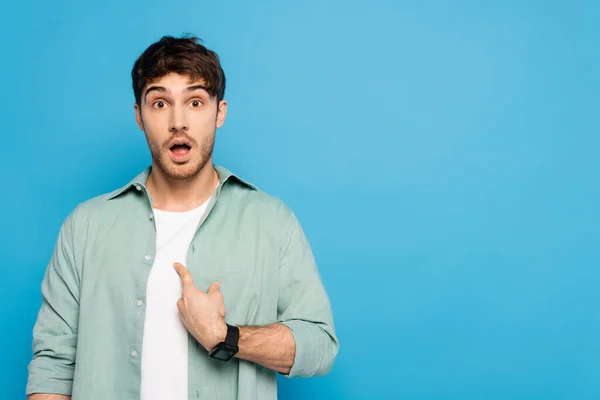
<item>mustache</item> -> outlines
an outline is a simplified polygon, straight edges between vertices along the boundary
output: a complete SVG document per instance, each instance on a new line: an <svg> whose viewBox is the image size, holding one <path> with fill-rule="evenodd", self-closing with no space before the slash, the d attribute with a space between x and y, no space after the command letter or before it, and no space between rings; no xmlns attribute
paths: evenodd
<svg viewBox="0 0 600 400"><path fill-rule="evenodd" d="M172 148L173 143L180 142L186 142L195 147L197 144L195 140L191 137L184 133L179 133L174 134L168 139L164 141L162 147L168 150L171 146Z"/></svg>

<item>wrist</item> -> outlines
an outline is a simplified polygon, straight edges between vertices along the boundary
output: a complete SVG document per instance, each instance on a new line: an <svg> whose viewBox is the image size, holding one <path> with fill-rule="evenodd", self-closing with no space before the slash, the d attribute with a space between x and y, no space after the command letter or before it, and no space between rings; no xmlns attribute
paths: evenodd
<svg viewBox="0 0 600 400"><path fill-rule="evenodd" d="M225 341L227 334L227 325L225 321L221 320L217 326L215 330L215 334L213 342L211 348L207 349L209 351L220 343Z"/></svg>
<svg viewBox="0 0 600 400"><path fill-rule="evenodd" d="M223 339L216 343L213 348L209 350L209 357L215 359L223 361L229 361L233 357L239 352L239 340L240 330L238 326L232 325L225 324L224 324L226 331L225 335ZM221 334L217 335L221 337Z"/></svg>

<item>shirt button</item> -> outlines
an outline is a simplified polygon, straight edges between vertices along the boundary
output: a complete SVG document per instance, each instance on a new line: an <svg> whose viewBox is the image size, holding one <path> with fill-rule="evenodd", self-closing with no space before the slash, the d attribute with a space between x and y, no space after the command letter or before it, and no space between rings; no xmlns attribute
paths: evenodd
<svg viewBox="0 0 600 400"><path fill-rule="evenodd" d="M137 306L140 307L143 305L143 301L142 300L138 300L137 302Z"/></svg>
<svg viewBox="0 0 600 400"><path fill-rule="evenodd" d="M138 191L141 191L141 186L139 185L137 185L135 186Z"/></svg>
<svg viewBox="0 0 600 400"><path fill-rule="evenodd" d="M149 216L149 217L151 221L154 217L153 213L150 213Z"/></svg>
<svg viewBox="0 0 600 400"><path fill-rule="evenodd" d="M146 254L148 255L144 255L146 256L144 257L146 261L150 261L152 257L150 254Z"/></svg>
<svg viewBox="0 0 600 400"><path fill-rule="evenodd" d="M137 351L133 350L134 351L130 351L132 352L130 353L132 357L136 357L138 355Z"/></svg>

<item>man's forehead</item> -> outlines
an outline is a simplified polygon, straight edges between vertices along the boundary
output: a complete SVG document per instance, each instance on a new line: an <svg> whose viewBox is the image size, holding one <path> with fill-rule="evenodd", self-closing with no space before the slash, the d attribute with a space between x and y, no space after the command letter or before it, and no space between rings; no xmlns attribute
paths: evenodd
<svg viewBox="0 0 600 400"><path fill-rule="evenodd" d="M160 86L165 88L184 89L191 86L201 86L206 87L206 81L201 77L194 77L189 74L185 74L171 73L152 80L146 83L145 90L153 86Z"/></svg>

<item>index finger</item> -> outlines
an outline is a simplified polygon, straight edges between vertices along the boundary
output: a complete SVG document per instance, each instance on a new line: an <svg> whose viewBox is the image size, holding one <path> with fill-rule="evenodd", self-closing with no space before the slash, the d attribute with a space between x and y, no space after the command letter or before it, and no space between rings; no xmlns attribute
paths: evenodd
<svg viewBox="0 0 600 400"><path fill-rule="evenodd" d="M185 267L180 263L176 262L175 264L174 262L174 267L181 279L182 285L184 289L186 286L195 287L194 281L192 276L188 269Z"/></svg>

